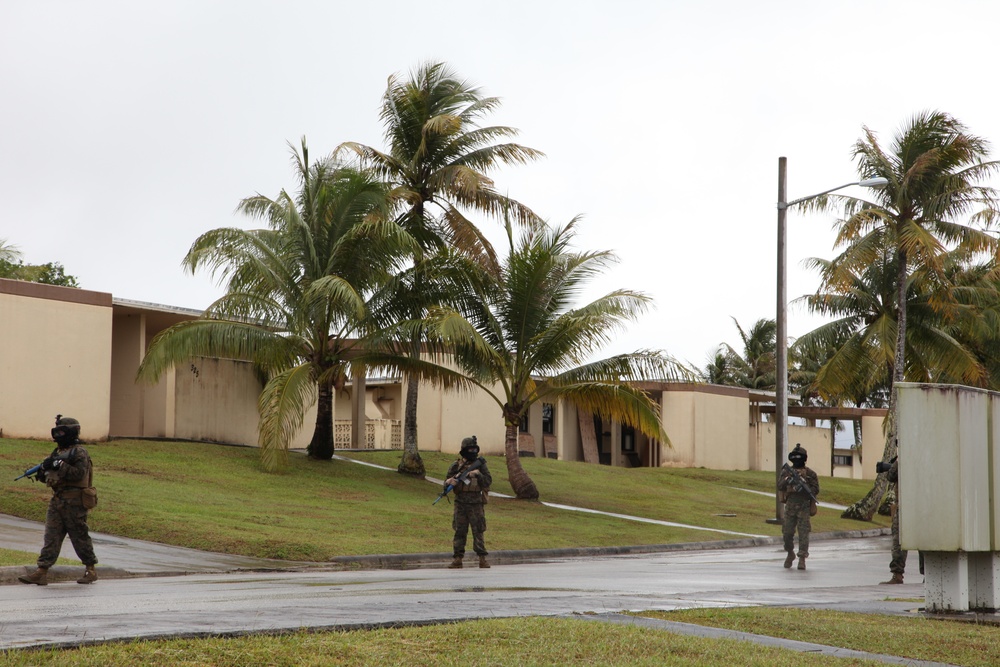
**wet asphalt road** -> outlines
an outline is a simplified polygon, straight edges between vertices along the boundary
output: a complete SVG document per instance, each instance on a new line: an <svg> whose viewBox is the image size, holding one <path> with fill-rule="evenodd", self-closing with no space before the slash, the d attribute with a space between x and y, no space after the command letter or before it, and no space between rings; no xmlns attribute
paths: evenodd
<svg viewBox="0 0 1000 667"><path fill-rule="evenodd" d="M68 645L134 637L183 636L293 630L300 628L354 628L475 618L602 613L638 610L740 605L793 605L886 613L914 614L919 604L911 602L887 602L885 598L922 598L923 588L919 581L889 588L877 584L887 576L889 538L814 540L807 571L782 569L783 553L777 545L622 556L579 557L458 570L442 569L221 573L106 579L88 587L66 582L43 587L19 585L0 586L0 649L45 645Z"/></svg>

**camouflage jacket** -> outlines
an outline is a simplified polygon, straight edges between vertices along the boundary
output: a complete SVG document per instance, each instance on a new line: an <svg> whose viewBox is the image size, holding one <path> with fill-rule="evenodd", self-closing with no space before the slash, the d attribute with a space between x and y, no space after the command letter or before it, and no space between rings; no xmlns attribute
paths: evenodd
<svg viewBox="0 0 1000 667"><path fill-rule="evenodd" d="M807 494L797 490L791 474L783 470L778 482L778 490L784 492L787 498L802 498L806 500L811 500ZM818 496L820 491L818 476L816 472L807 467L797 469L793 469L812 492L814 496Z"/></svg>
<svg viewBox="0 0 1000 667"><path fill-rule="evenodd" d="M44 481L55 493L68 488L84 488L92 486L92 464L88 452L81 445L77 444L71 447L53 450L49 458L63 460L58 468L49 469L44 472Z"/></svg>
<svg viewBox="0 0 1000 667"><path fill-rule="evenodd" d="M480 475L468 477L470 484L457 484L454 489L456 502L467 503L482 503L484 493L488 491L492 483L492 477L487 465L486 461L483 457L479 457L480 466L477 470ZM450 466L446 475L446 479L456 477L474 463L461 458Z"/></svg>

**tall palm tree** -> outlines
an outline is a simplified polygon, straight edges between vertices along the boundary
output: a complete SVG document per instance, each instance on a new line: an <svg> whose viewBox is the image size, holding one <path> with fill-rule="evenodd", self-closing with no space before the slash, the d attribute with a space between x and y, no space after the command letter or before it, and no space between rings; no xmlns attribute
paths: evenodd
<svg viewBox="0 0 1000 667"><path fill-rule="evenodd" d="M486 237L463 213L464 209L492 216L508 215L524 223L537 217L525 206L497 192L488 173L501 165L522 164L543 155L539 151L506 141L518 133L512 127L480 125L481 121L501 104L498 98L484 96L480 89L460 79L443 62L422 64L407 78L390 76L380 112L388 149L384 151L354 142L343 143L337 150L339 154L350 152L360 158L361 164L392 185L391 195L401 206L397 222L418 241L421 251L416 255L412 289L398 295L410 305L410 319L418 321L426 311L426 300L412 297L424 293L428 277L422 270L425 259L444 246L452 246L496 271L496 256ZM398 471L422 477L425 472L418 448L417 427L418 378L408 374L404 421L404 453ZM415 360L421 353L421 334L414 330L409 349Z"/></svg>
<svg viewBox="0 0 1000 667"><path fill-rule="evenodd" d="M859 397L883 394L894 375L897 316L895 281L895 265L891 251L887 250L879 259L856 273L836 266L839 260L828 261L818 258L810 260L811 265L821 271L823 283L817 293L803 298L811 311L834 319L801 337L796 344L831 350L830 354L816 373L812 384L824 399L857 401ZM951 267L956 258L952 252L943 261L945 282L938 280L941 276L922 270L913 271L908 280L906 310L908 319L904 376L906 380L916 382L959 382L981 387L986 380L982 364L972 349L955 336L962 330L973 336L982 315L981 303L995 297L995 286L977 277L973 283L963 276L972 275ZM837 283L830 283L828 278L837 274Z"/></svg>
<svg viewBox="0 0 1000 667"><path fill-rule="evenodd" d="M926 271L940 277L944 272L944 257L948 251L995 256L1000 247L996 237L987 232L999 215L997 191L981 183L996 171L1000 163L985 160L990 150L987 141L970 133L962 123L944 112L932 111L916 114L894 138L889 148L883 148L874 132L864 127L864 137L856 143L853 151L861 178L883 177L889 180L886 188L874 192L872 201L836 195L828 199L843 204L846 216L838 222L837 247L845 247L838 270L844 270L843 281L849 284L852 273L882 257L885 247L891 248L896 298L896 325L892 375L893 384L904 379L907 362L907 288L915 271ZM843 516L869 520L875 511L888 483L881 474L871 492L846 511ZM895 455L895 391L890 394L890 423L882 459L887 461ZM814 200L819 207L829 200ZM836 283L841 276L835 273L831 278Z"/></svg>
<svg viewBox="0 0 1000 667"><path fill-rule="evenodd" d="M294 196L283 190L273 199L259 194L242 200L237 211L268 224L266 229L219 228L205 233L194 242L183 262L192 273L204 266L228 281L225 295L208 307L201 318L169 327L154 338L138 372L141 380L154 381L171 366L195 356L216 356L252 360L268 379L259 400L261 460L266 469L273 470L283 463L289 442L301 426L307 406L318 400L315 428L307 453L314 459L330 459L333 454L333 395L351 376L352 364L365 364L364 349L356 337L362 334L368 313L366 301L413 246L411 239L392 220L386 186L367 174L343 167L329 158L311 164L305 138L300 151L292 150L298 190Z"/></svg>
<svg viewBox="0 0 1000 667"><path fill-rule="evenodd" d="M575 233L576 218L562 228L550 228L541 222L530 226L516 242L510 220L505 224L510 249L498 275L487 274L483 281L488 288L470 297L461 310L445 307L432 308L425 322L430 340L443 344L469 379L497 402L505 423L505 455L510 482L518 499L538 499L538 490L520 463L517 446L518 425L533 403L562 399L584 410L634 426L642 432L667 442L656 403L632 382L655 379L693 379L694 372L659 352L639 351L590 362L588 358L611 339L611 335L645 311L650 301L644 294L627 290L617 290L579 307L572 304L587 282L616 258L610 252L574 252L568 247Z"/></svg>

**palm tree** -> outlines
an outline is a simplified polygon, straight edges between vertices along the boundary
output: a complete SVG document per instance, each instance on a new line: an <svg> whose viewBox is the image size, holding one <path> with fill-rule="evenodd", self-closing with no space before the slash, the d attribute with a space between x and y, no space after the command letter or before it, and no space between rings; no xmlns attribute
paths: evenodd
<svg viewBox="0 0 1000 667"><path fill-rule="evenodd" d="M775 320L763 318L759 320L747 331L733 318L741 339L743 351L741 352L726 343L722 343L703 375L709 382L760 390L775 389L775 345L776 327Z"/></svg>
<svg viewBox="0 0 1000 667"><path fill-rule="evenodd" d="M216 356L252 360L268 379L259 400L261 458L265 469L272 470L283 464L289 442L301 426L307 406L318 399L315 428L307 453L314 459L330 459L333 454L333 395L351 376L353 364L365 364L365 348L357 338L366 324L367 300L412 247L411 239L393 222L386 187L368 174L343 167L329 158L311 164L304 138L299 152L293 149L293 163L300 186L294 197L283 190L273 199L258 194L241 201L239 212L268 223L267 229L219 228L203 234L193 244L183 262L192 273L205 266L228 281L226 294L206 309L201 318L169 327L154 338L138 372L141 380L155 381L169 368L194 356Z"/></svg>
<svg viewBox="0 0 1000 667"><path fill-rule="evenodd" d="M588 281L616 258L610 252L574 252L569 249L577 219L561 228L550 228L541 222L529 226L516 243L510 220L505 224L510 250L497 276L484 272L485 289L470 297L461 310L447 307L431 308L425 323L429 338L450 351L462 372L497 403L505 423L505 454L510 482L518 499L537 499L537 488L520 463L517 446L518 425L533 403L560 399L575 404L578 408L633 426L642 432L667 442L656 403L632 382L654 379L692 379L695 373L657 351L639 351L590 362L588 358L611 339L611 335L647 309L650 299L641 293L619 289L579 307L571 305Z"/></svg>
<svg viewBox="0 0 1000 667"><path fill-rule="evenodd" d="M892 383L903 381L907 366L908 286L916 270L943 277L946 251L955 250L966 255L985 254L995 257L1000 244L986 229L993 226L999 213L997 191L980 183L996 171L1000 163L985 160L990 148L985 140L969 133L964 125L946 113L931 111L915 115L893 140L888 150L883 148L874 132L864 127L865 137L856 143L853 151L861 178L883 177L889 180L886 188L874 192L872 201L836 195L828 199L844 203L846 217L838 222L837 247L846 247L837 268L830 281L851 283L851 273L881 258L886 248L891 249L896 312L896 326L892 366ZM844 512L844 516L869 520L885 491L886 479L880 474L870 494ZM886 462L896 454L895 422L895 392L890 392L890 421L883 458ZM814 200L817 206L825 206L828 200Z"/></svg>
<svg viewBox="0 0 1000 667"><path fill-rule="evenodd" d="M809 262L823 274L823 283L818 293L803 298L811 311L835 318L800 338L796 344L832 351L815 374L812 385L824 399L841 401L847 398L856 404L859 397L880 396L891 383L894 372L897 317L894 262L891 252L887 251L878 260L855 272L837 267L838 260L830 261L814 258ZM906 308L908 318L904 378L914 382L954 382L982 386L985 379L983 366L972 350L955 336L960 331L977 331L983 310L977 304L995 294L995 287L978 279L978 286L962 276L969 274L950 267L956 258L953 253L943 261L945 282L935 279L941 276L917 269L909 277ZM829 278L835 274L839 283L830 283ZM967 283L958 288L955 280Z"/></svg>
<svg viewBox="0 0 1000 667"><path fill-rule="evenodd" d="M517 130L506 126L480 126L480 121L500 105L498 98L483 96L481 90L460 79L443 63L425 63L405 79L392 75L382 100L381 116L388 150L383 151L355 142L343 143L337 153L353 152L363 164L392 186L391 196L402 206L396 221L420 243L410 289L398 295L409 307L409 320L418 321L426 311L427 301L413 296L426 292L429 278L422 269L425 258L449 244L496 271L496 256L484 234L463 214L463 208L491 216L508 215L522 223L536 219L529 208L497 192L488 174L499 165L522 164L543 155L538 151L513 143L496 143L517 135ZM422 477L425 471L418 449L417 427L418 377L408 375L404 421L404 453L398 471ZM415 330L408 345L414 360L421 354L421 333Z"/></svg>
<svg viewBox="0 0 1000 667"><path fill-rule="evenodd" d="M6 239L0 239L0 262L14 263L20 260L22 256L22 253L16 245L8 243Z"/></svg>

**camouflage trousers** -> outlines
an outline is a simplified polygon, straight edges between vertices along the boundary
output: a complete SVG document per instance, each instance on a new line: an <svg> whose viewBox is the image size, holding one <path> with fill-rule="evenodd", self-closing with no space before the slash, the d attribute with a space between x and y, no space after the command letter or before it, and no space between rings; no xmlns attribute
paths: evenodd
<svg viewBox="0 0 1000 667"><path fill-rule="evenodd" d="M898 506L894 504L891 511L892 517L891 529L892 541L891 559L889 568L891 573L904 574L908 552L902 549L900 544L899 527L899 515Z"/></svg>
<svg viewBox="0 0 1000 667"><path fill-rule="evenodd" d="M799 543L798 557L803 558L808 557L809 539L811 530L810 511L810 500L791 496L786 502L784 508L784 517L782 530L785 552L794 553L794 537L797 530Z"/></svg>
<svg viewBox="0 0 1000 667"><path fill-rule="evenodd" d="M471 527L473 537L473 548L476 554L483 556L489 555L485 548L484 534L486 529L485 506L481 503L464 503L454 502L453 525L454 532L453 545L453 555L458 558L463 557L465 552L468 532Z"/></svg>
<svg viewBox="0 0 1000 667"><path fill-rule="evenodd" d="M37 561L38 567L49 568L54 564L59 556L64 539L68 535L79 559L87 566L95 565L97 561L87 523L88 510L84 507L80 498L62 498L56 495L50 500L46 517L43 547Z"/></svg>

